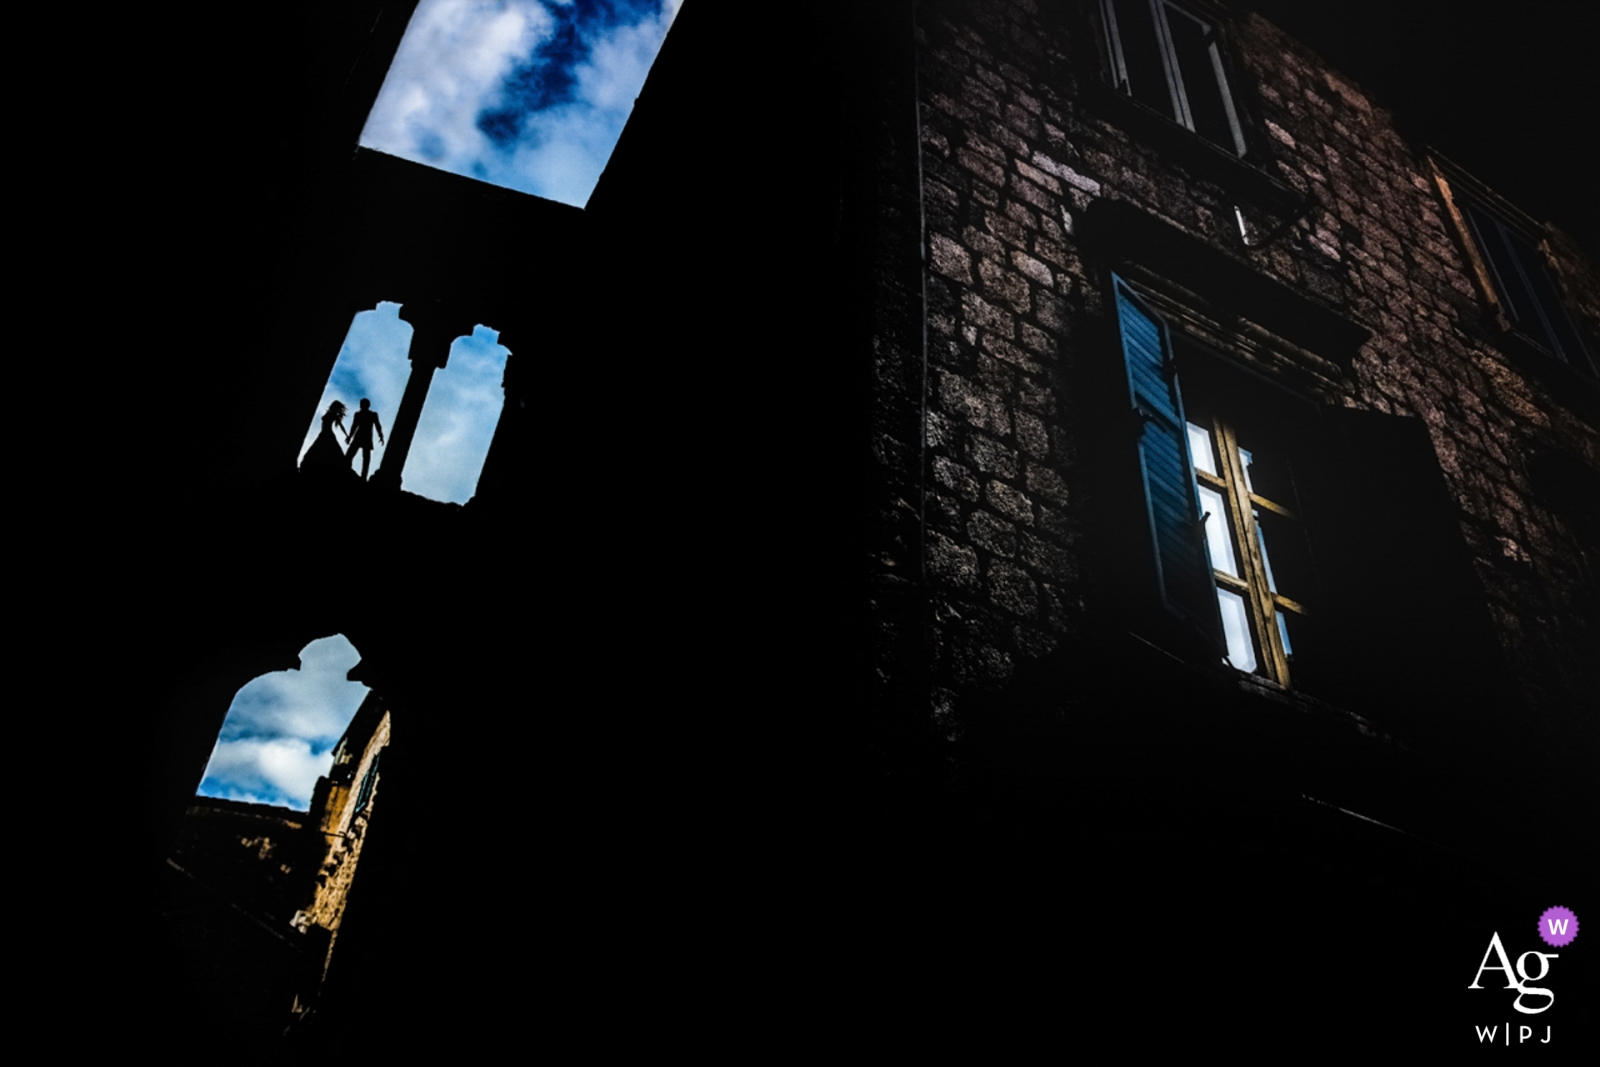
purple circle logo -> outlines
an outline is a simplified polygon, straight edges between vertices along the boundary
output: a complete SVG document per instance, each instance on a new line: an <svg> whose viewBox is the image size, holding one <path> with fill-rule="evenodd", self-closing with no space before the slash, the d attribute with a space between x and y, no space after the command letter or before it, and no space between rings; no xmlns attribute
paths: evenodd
<svg viewBox="0 0 1600 1067"><path fill-rule="evenodd" d="M1574 912L1563 906L1553 906L1542 913L1538 921L1539 935L1544 942L1553 947L1562 947L1571 943L1577 937L1579 922Z"/></svg>

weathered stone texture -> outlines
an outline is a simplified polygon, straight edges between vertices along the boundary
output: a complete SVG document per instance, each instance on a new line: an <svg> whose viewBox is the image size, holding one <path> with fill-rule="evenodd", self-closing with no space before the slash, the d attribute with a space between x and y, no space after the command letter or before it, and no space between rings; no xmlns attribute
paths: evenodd
<svg viewBox="0 0 1600 1067"><path fill-rule="evenodd" d="M1491 537L1476 549L1479 573L1507 604L1537 601L1547 576L1582 574L1586 566L1568 530L1535 499L1516 457L1534 448L1555 447L1600 467L1600 443L1591 424L1505 356L1482 327L1482 303L1423 157L1402 142L1388 114L1361 89L1256 16L1242 18L1231 37L1247 127L1262 170L1314 199L1265 249L1246 248L1239 238L1234 208L1242 209L1255 240L1291 220L1295 208L1252 203L1123 128L1076 90L1098 80L1098 72L1045 66L1044 55L1083 56L1082 23L1025 2L923 6L918 27L921 134L931 345L924 434L934 478L962 520L929 538L929 573L963 605L934 625L951 653L942 660L963 685L997 680L1051 644L1038 629L961 634L989 609L1061 632L1082 600L1082 560L1072 481L1080 428L1063 421L1077 371L1074 354L1083 323L1106 321L1101 276L1085 265L1077 231L1084 212L1099 198L1128 202L1349 317L1373 332L1344 379L1342 405L1424 418L1454 499ZM1565 296L1592 328L1600 319L1600 286L1570 241L1551 233L1548 243ZM1572 635L1513 624L1510 615L1501 635L1512 658L1535 673L1566 653Z"/></svg>

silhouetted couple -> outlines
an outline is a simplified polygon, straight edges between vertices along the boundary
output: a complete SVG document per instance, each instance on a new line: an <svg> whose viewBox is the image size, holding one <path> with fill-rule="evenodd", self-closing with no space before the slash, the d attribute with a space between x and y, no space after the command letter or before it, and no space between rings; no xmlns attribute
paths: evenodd
<svg viewBox="0 0 1600 1067"><path fill-rule="evenodd" d="M378 414L371 409L370 401L364 397L348 431L344 426L345 405L337 400L333 401L321 419L321 431L302 461L302 469L349 470L349 465L358 448L362 455L361 479L367 480L375 431L379 443L386 443ZM348 449L341 449L335 429L344 433Z"/></svg>

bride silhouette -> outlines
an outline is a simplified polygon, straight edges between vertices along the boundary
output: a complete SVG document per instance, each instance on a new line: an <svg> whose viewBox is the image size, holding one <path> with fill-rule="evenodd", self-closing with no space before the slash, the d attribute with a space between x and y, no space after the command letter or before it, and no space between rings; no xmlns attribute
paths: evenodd
<svg viewBox="0 0 1600 1067"><path fill-rule="evenodd" d="M321 430L301 461L301 470L322 473L336 474L340 472L353 475L349 462L334 430L343 432L347 441L350 436L344 425L345 404L335 399L321 418Z"/></svg>

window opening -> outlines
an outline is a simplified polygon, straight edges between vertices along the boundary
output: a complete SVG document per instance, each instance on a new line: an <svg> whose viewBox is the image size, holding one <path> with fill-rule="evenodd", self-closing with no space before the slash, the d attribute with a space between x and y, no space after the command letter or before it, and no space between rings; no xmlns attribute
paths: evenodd
<svg viewBox="0 0 1600 1067"><path fill-rule="evenodd" d="M1114 86L1141 103L1158 111L1211 142L1242 156L1247 149L1225 68L1220 35L1216 24L1169 0L1101 0Z"/></svg>
<svg viewBox="0 0 1600 1067"><path fill-rule="evenodd" d="M369 480L382 468L389 435L397 433L402 401L413 368L408 355L415 335L413 325L400 318L402 304L386 301L355 315L301 445L300 469L350 473L353 482L365 463ZM452 342L446 366L432 375L401 471L406 491L439 502L464 504L474 493L504 405L504 373L510 350L498 342L499 332L482 325ZM362 401L375 420L363 434Z"/></svg>
<svg viewBox="0 0 1600 1067"><path fill-rule="evenodd" d="M1493 286L1513 327L1529 337L1563 361L1588 370L1588 358L1559 298L1536 242L1524 233L1513 227L1469 196L1460 196L1458 202L1478 248L1486 261Z"/></svg>
<svg viewBox="0 0 1600 1067"><path fill-rule="evenodd" d="M1293 655L1287 617L1306 615L1306 606L1280 592L1272 568L1268 544L1292 536L1284 525L1274 537L1267 533L1270 524L1296 524L1299 518L1291 508L1254 490L1251 471L1256 465L1252 452L1240 446L1234 426L1221 419L1213 419L1209 428L1191 422L1186 425L1195 459L1194 474L1202 512L1202 525L1215 579L1229 661L1238 670L1259 673L1288 686Z"/></svg>
<svg viewBox="0 0 1600 1067"><path fill-rule="evenodd" d="M366 772L362 777L354 808L356 814L364 813L372 797L377 779L381 754L381 750L374 755Z"/></svg>
<svg viewBox="0 0 1600 1067"><path fill-rule="evenodd" d="M320 987L381 789L380 758L391 738L391 716L383 699L347 674L361 659L345 636L336 635L311 642L301 652L299 669L264 674L241 687L229 707L214 750L168 860L169 882L162 912L169 934L185 954L195 991L242 1032L282 1034L285 1024L307 1012Z"/></svg>
<svg viewBox="0 0 1600 1067"><path fill-rule="evenodd" d="M238 691L228 710L197 792L201 796L277 806L304 812L309 808L318 778L327 774L334 763L336 746L370 689L346 676L361 658L352 644L340 634L310 642L300 653L300 668L270 673L252 680Z"/></svg>
<svg viewBox="0 0 1600 1067"><path fill-rule="evenodd" d="M392 428L393 415L398 412L411 369L407 356L414 328L399 317L400 304L383 300L370 310L359 312L353 318L302 442L298 463L303 470L310 454L312 464L326 464L338 469L351 469L362 461L358 451L354 457L346 455L350 443L344 435L354 430L354 419L362 399L368 399L386 431ZM374 437L369 473L375 473L381 466L384 453L384 440ZM343 406L342 428L328 415L335 402ZM325 440L316 453L310 451L324 432L325 420L331 440Z"/></svg>
<svg viewBox="0 0 1600 1067"><path fill-rule="evenodd" d="M473 496L504 405L503 379L510 350L498 342L499 332L479 324L471 335L458 338L452 344L446 366L433 376L402 473L406 490L429 499L450 503L465 503Z"/></svg>
<svg viewBox="0 0 1600 1067"><path fill-rule="evenodd" d="M1505 318L1503 324L1568 365L1592 376L1596 374L1594 355L1586 345L1564 305L1530 221L1519 221L1520 213L1474 181L1453 170L1448 178L1437 161L1433 162L1435 179L1461 236L1469 264L1490 304Z"/></svg>
<svg viewBox="0 0 1600 1067"><path fill-rule="evenodd" d="M604 4L581 0L502 0L498 3L424 0L417 6L359 140L362 146L446 171L582 208L587 202L617 142L682 0L616 0Z"/></svg>
<svg viewBox="0 0 1600 1067"><path fill-rule="evenodd" d="M1238 402L1228 389L1205 388L1207 377L1201 375L1193 397L1186 396L1166 321L1119 277L1114 284L1129 395L1137 422L1139 458L1158 589L1167 610L1218 644L1229 665L1288 686L1297 620L1309 612L1295 594L1309 574L1309 558L1280 434L1247 448L1239 428L1251 413L1233 414L1227 405ZM1258 412L1247 424L1268 425L1268 412ZM1292 579L1287 592L1279 586L1279 578Z"/></svg>

